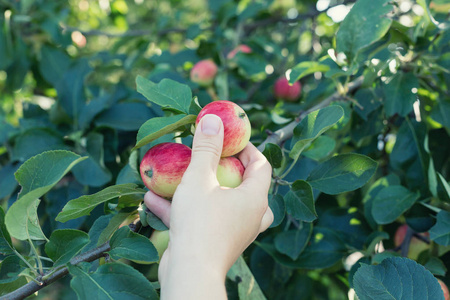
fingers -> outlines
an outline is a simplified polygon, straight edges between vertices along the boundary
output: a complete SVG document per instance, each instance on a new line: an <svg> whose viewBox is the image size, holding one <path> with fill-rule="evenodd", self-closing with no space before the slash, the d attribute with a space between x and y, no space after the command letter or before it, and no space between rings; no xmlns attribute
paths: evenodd
<svg viewBox="0 0 450 300"><path fill-rule="evenodd" d="M161 219L162 223L163 222L168 228L170 224L170 217L171 205L170 201L167 200L155 194L151 191L149 191L145 194L144 198L144 202L151 212Z"/></svg>
<svg viewBox="0 0 450 300"><path fill-rule="evenodd" d="M256 190L260 190L267 194L271 183L272 169L269 163L265 157L253 144L249 142L242 152L239 154L239 158L243 164L245 168L243 182L240 187L248 188Z"/></svg>
<svg viewBox="0 0 450 300"><path fill-rule="evenodd" d="M272 211L269 206L263 216L261 223L259 232L261 233L262 232L269 228L271 224L272 224L274 220L274 216Z"/></svg>
<svg viewBox="0 0 450 300"><path fill-rule="evenodd" d="M214 180L217 181L216 178L217 167L219 162L223 146L224 130L221 119L215 115L209 114L202 117L202 118L197 126L193 141L191 162L182 180L194 180L198 182L202 182Z"/></svg>

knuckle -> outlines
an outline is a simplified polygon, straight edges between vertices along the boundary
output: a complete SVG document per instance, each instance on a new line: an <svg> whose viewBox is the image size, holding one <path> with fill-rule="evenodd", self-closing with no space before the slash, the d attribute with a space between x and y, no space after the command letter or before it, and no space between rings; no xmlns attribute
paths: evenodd
<svg viewBox="0 0 450 300"><path fill-rule="evenodd" d="M193 153L210 153L217 156L221 156L221 150L219 149L218 148L216 144L211 141L202 141L202 143L197 144L192 150Z"/></svg>

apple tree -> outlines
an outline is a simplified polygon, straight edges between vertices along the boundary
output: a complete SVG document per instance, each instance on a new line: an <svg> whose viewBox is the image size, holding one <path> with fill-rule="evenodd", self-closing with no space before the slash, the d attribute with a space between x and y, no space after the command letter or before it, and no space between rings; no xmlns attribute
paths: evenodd
<svg viewBox="0 0 450 300"><path fill-rule="evenodd" d="M24 0L0 1L0 299L22 299L36 294L38 298L71 299L159 299L158 262L167 244L167 227L142 204L146 189L139 173L139 165L149 147L168 141L191 146L194 124L202 107L215 100L230 100L244 108L251 122L251 140L266 157L274 169L268 199L275 217L273 223L243 254L228 272L226 284L229 299L444 299L443 287L450 285L450 167L450 4L445 0L306 0L302 1L284 0L166 0L56 1Z"/></svg>

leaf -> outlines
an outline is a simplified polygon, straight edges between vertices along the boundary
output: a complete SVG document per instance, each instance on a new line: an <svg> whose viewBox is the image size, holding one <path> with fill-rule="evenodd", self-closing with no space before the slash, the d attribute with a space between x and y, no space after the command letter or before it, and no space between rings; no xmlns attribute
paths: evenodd
<svg viewBox="0 0 450 300"><path fill-rule="evenodd" d="M442 210L437 214L437 219L436 223L429 231L431 240L435 241L438 244L444 246L449 246L450 244L450 213L446 211Z"/></svg>
<svg viewBox="0 0 450 300"><path fill-rule="evenodd" d="M102 300L121 299L128 299L157 300L158 296L151 283L141 273L130 266L119 263L109 263L99 267L94 273L88 273L84 270L76 266L69 266L69 272L73 277L70 283L71 288L75 291L79 299Z"/></svg>
<svg viewBox="0 0 450 300"><path fill-rule="evenodd" d="M149 119L155 116L151 109L147 105L142 103L128 102L121 103L117 103L97 116L94 123L98 126L105 126L121 130L129 131L133 131L138 130L141 125Z"/></svg>
<svg viewBox="0 0 450 300"><path fill-rule="evenodd" d="M63 222L83 216L88 214L98 205L112 199L116 198L120 196L132 194L144 194L147 192L145 190L140 188L134 184L122 184L108 187L97 193L90 195L85 195L80 197L76 199L70 200L64 207L62 211L56 218L57 221Z"/></svg>
<svg viewBox="0 0 450 300"><path fill-rule="evenodd" d="M340 120L344 114L343 110L340 106L334 105L318 110L314 111L308 114L295 128L293 132L294 136L292 144L294 145L289 155L293 159L297 158L308 145L315 139L323 133L330 128Z"/></svg>
<svg viewBox="0 0 450 300"><path fill-rule="evenodd" d="M314 188L319 190L324 193L333 195L357 189L361 187L368 182L375 172L377 167L377 162L366 156L354 153L348 153L335 156L317 166L310 174L306 181Z"/></svg>
<svg viewBox="0 0 450 300"><path fill-rule="evenodd" d="M253 275L242 256L240 256L227 273L227 277L238 284L238 294L240 300L265 300L266 298L260 288Z"/></svg>
<svg viewBox="0 0 450 300"><path fill-rule="evenodd" d="M292 215L295 219L307 222L311 222L317 218L317 214L315 210L314 204L314 200L311 186L306 181L302 180L298 180L293 183L291 188L289 192L285 195L286 209L288 213Z"/></svg>
<svg viewBox="0 0 450 300"><path fill-rule="evenodd" d="M347 56L348 60L352 61L358 52L361 49L372 44L382 38L388 31L392 22L393 21L385 16L393 10L393 5L389 4L390 0L382 0L378 1L366 0L358 0L355 4L342 23L336 35L337 52L344 52Z"/></svg>
<svg viewBox="0 0 450 300"><path fill-rule="evenodd" d="M168 227L154 214L151 211L147 210L145 211L146 215L146 221L149 226L154 229L157 230L161 231L168 230Z"/></svg>
<svg viewBox="0 0 450 300"><path fill-rule="evenodd" d="M68 68L72 59L63 51L57 48L44 45L41 49L41 58L39 62L39 70L40 72L47 82L51 83L54 87L63 77L65 72Z"/></svg>
<svg viewBox="0 0 450 300"><path fill-rule="evenodd" d="M360 300L378 299L381 300L385 299L400 300L444 300L442 289L434 276L421 265L410 259L398 257L384 259L381 264L373 266L367 265L362 265L354 275L353 282L356 293Z"/></svg>
<svg viewBox="0 0 450 300"><path fill-rule="evenodd" d="M383 87L385 95L385 102L384 106L386 113L388 117L398 114L402 116L406 116L413 108L413 103L417 100L417 96L413 93L412 89L417 89L419 85L417 78L413 73L407 73L399 72L395 74L389 82L384 84Z"/></svg>
<svg viewBox="0 0 450 300"><path fill-rule="evenodd" d="M265 148L262 152L269 162L271 164L272 168L277 168L281 167L281 162L283 157L281 149L278 145L270 143L265 144Z"/></svg>
<svg viewBox="0 0 450 300"><path fill-rule="evenodd" d="M114 259L124 258L135 262L141 264L147 264L159 261L159 257L158 253L156 249L149 239L139 234L135 233L130 230L128 226L124 226L115 232L111 238L110 243L111 249L109 252L110 256Z"/></svg>
<svg viewBox="0 0 450 300"><path fill-rule="evenodd" d="M81 249L89 243L89 238L88 234L84 232L79 230L69 229L62 229L53 231L50 237L49 241L45 246L45 251L49 258L51 258L54 262L53 268L67 263L76 255L81 251Z"/></svg>
<svg viewBox="0 0 450 300"><path fill-rule="evenodd" d="M302 222L303 226L297 230L293 230L285 231L280 233L276 236L274 241L275 247L278 251L290 257L291 259L296 260L306 247L309 240L311 236L313 227L311 223L309 224L303 223Z"/></svg>
<svg viewBox="0 0 450 300"><path fill-rule="evenodd" d="M431 114L431 118L437 122L441 124L449 130L450 130L450 101L446 101L443 99L438 99L438 104L433 107Z"/></svg>
<svg viewBox="0 0 450 300"><path fill-rule="evenodd" d="M275 194L277 195L272 195L269 199L269 206L272 211L274 215L274 220L272 224L271 224L269 228L272 228L277 226L280 225L283 220L285 216L286 211L285 206L285 202L283 198L284 197L279 194Z"/></svg>
<svg viewBox="0 0 450 300"><path fill-rule="evenodd" d="M108 224L101 233L98 238L97 245L98 246L110 240L111 236L116 232L119 227L123 224L131 223L132 221L136 219L136 214L138 213L134 210L135 211L127 212L122 212L117 214L112 217Z"/></svg>
<svg viewBox="0 0 450 300"><path fill-rule="evenodd" d="M189 113L190 103L191 105L192 94L189 86L179 83L170 79L164 79L158 84L154 83L147 79L141 76L136 77L137 91L150 101L154 103L159 105L164 108L171 108L181 113Z"/></svg>
<svg viewBox="0 0 450 300"><path fill-rule="evenodd" d="M88 233L90 241L88 245L87 245L82 249L82 253L84 253L96 247L97 247L98 241L101 234L108 225L113 216L112 214L107 214L109 215L103 215L96 219L95 221L89 230L89 233Z"/></svg>
<svg viewBox="0 0 450 300"><path fill-rule="evenodd" d="M447 269L443 262L438 258L436 257L431 257L424 265L425 268L429 270L432 274L440 276L445 276L447 271Z"/></svg>
<svg viewBox="0 0 450 300"><path fill-rule="evenodd" d="M16 172L20 165L14 165L10 163L4 166L0 169L0 199L1 199L10 195L14 192L17 187L17 183L15 179L14 174Z"/></svg>
<svg viewBox="0 0 450 300"><path fill-rule="evenodd" d="M302 152L303 156L307 157L314 160L318 161L328 156L333 151L336 146L336 143L334 139L330 137L325 135L322 135L315 139L312 143L307 149Z"/></svg>
<svg viewBox="0 0 450 300"><path fill-rule="evenodd" d="M3 259L0 263L0 296L1 296L14 291L27 283L27 279L22 276L17 276L25 269L24 262L17 256L12 255Z"/></svg>
<svg viewBox="0 0 450 300"><path fill-rule="evenodd" d="M195 123L197 116L195 115L175 115L168 117L161 117L153 118L145 122L140 128L137 135L137 142L132 151L141 147L149 143L166 134L173 132L180 127L188 124Z"/></svg>
<svg viewBox="0 0 450 300"><path fill-rule="evenodd" d="M414 193L410 191L406 188L402 186L398 185L392 185L394 186L389 186L382 189L373 200L372 209L372 214L375 221L379 224L388 224L393 222L407 210L416 202L420 195L419 193Z"/></svg>
<svg viewBox="0 0 450 300"><path fill-rule="evenodd" d="M292 70L290 74L289 83L292 84L297 81L306 76L312 74L316 72L326 72L331 68L327 65L318 63L319 62L309 61L305 61L296 65Z"/></svg>
<svg viewBox="0 0 450 300"><path fill-rule="evenodd" d="M9 255L14 254L12 241L10 236L5 225L5 214L3 209L0 205L0 254L5 256Z"/></svg>
<svg viewBox="0 0 450 300"><path fill-rule="evenodd" d="M37 207L39 203L39 198L49 191L71 168L85 158L71 152L62 150L55 151L48 151L33 157L26 161L18 170L15 175L17 180L22 187L19 197L7 212L5 222L9 232L12 236L20 240L26 240L29 238L38 240L46 238L40 228L37 212Z"/></svg>

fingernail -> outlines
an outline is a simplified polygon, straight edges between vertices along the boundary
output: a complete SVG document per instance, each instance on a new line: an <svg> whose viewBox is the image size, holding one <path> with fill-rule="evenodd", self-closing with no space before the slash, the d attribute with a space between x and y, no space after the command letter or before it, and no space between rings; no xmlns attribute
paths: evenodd
<svg viewBox="0 0 450 300"><path fill-rule="evenodd" d="M201 130L202 128L202 133L208 135L216 135L219 133L220 127L220 118L214 115L205 115L202 119L202 125Z"/></svg>

